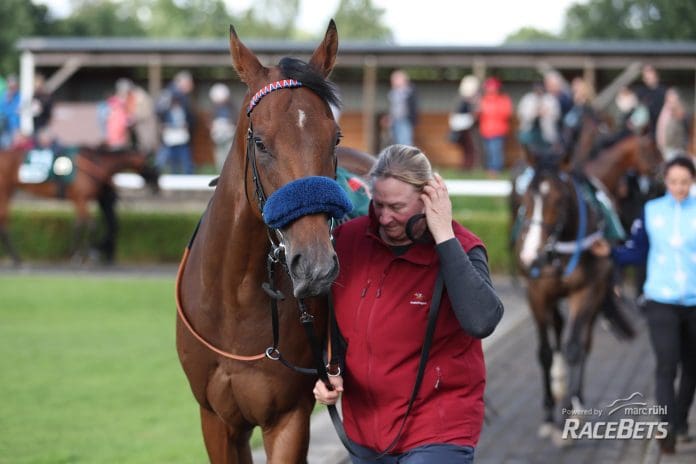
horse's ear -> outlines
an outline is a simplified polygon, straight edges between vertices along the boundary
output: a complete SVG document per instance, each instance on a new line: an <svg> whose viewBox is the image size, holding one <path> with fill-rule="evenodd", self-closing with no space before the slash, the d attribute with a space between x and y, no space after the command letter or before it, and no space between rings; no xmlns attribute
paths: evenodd
<svg viewBox="0 0 696 464"><path fill-rule="evenodd" d="M324 39L315 50L310 60L309 64L315 69L323 75L323 77L328 77L334 66L338 49L338 36L335 21L331 19L328 26Z"/></svg>
<svg viewBox="0 0 696 464"><path fill-rule="evenodd" d="M233 65L240 77L242 81L249 85L259 76L265 68L263 66L253 52L250 51L240 40L233 26L230 24L230 51L232 58Z"/></svg>
<svg viewBox="0 0 696 464"><path fill-rule="evenodd" d="M524 159L528 165L534 167L536 163L536 158L529 145L525 143L522 147L523 149Z"/></svg>

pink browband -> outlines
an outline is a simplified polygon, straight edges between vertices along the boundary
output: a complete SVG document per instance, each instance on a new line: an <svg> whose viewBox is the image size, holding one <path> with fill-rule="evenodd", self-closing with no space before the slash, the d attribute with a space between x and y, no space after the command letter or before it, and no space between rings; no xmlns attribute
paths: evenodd
<svg viewBox="0 0 696 464"><path fill-rule="evenodd" d="M281 89L290 88L295 88L300 87L304 84L296 80L292 79L283 79L266 85L260 90L252 97L248 106L247 113L247 117L251 113L254 108L264 96L273 91Z"/></svg>

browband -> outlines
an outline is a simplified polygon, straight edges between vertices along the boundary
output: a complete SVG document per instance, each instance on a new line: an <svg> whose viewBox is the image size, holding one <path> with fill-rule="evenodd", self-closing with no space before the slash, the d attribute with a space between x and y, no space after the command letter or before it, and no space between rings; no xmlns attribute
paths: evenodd
<svg viewBox="0 0 696 464"><path fill-rule="evenodd" d="M258 91L251 99L247 109L247 116L249 116L252 111L262 98L271 92L276 90L288 88L295 88L304 86L302 83L294 79L284 79L268 84Z"/></svg>

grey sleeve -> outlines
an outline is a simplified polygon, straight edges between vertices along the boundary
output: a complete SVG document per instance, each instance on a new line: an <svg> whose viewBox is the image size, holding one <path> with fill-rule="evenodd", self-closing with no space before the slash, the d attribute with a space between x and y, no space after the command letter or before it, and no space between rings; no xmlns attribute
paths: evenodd
<svg viewBox="0 0 696 464"><path fill-rule="evenodd" d="M481 247L475 247L466 253L457 239L453 238L436 246L440 261L445 287L454 312L463 330L471 336L481 339L491 334L501 319L504 311L503 304L495 292L490 277L485 250Z"/></svg>

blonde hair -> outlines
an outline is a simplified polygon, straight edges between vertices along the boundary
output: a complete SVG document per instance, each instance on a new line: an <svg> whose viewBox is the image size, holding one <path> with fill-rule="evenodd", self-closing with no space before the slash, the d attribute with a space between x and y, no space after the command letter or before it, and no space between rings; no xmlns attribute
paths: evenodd
<svg viewBox="0 0 696 464"><path fill-rule="evenodd" d="M418 148L411 146L396 144L387 147L380 153L376 163L370 172L369 175L373 184L376 179L394 178L413 186L418 190L422 189L425 185L432 177L432 167L426 155Z"/></svg>

